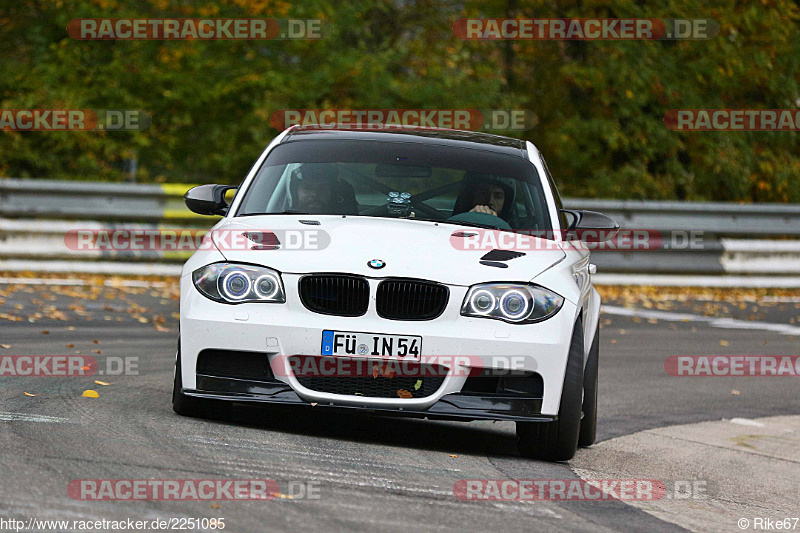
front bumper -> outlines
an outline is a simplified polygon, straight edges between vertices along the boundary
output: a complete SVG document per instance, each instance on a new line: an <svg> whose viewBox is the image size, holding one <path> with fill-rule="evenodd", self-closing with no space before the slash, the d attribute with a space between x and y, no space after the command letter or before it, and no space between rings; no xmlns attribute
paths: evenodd
<svg viewBox="0 0 800 533"><path fill-rule="evenodd" d="M325 409L354 410L384 415L392 415L439 420L457 420L461 421L482 420L527 421L552 421L558 417L541 414L541 398L521 398L485 397L455 393L446 395L425 410L416 410L392 407L346 405L333 402L312 404L304 400L284 382L265 383L205 376L198 376L200 390L184 391L185 394L192 397L255 404L263 404L289 406L304 406Z"/></svg>
<svg viewBox="0 0 800 533"><path fill-rule="evenodd" d="M435 418L513 420L551 420L557 415L572 330L577 312L576 306L568 300L556 315L544 322L521 325L460 316L461 303L467 291L466 287L450 286L450 299L444 313L434 320L411 322L382 319L374 311L374 299L366 315L352 318L317 314L307 310L302 304L297 293L297 275L283 274L287 302L283 304L254 303L235 305L220 304L207 299L196 290L189 275L181 278L181 360L183 389L187 395L236 401L299 404L365 409L378 412ZM320 355L321 336L324 329L421 336L423 356L467 356L470 362L486 369L508 368L509 361L514 361L514 369L540 374L544 384L542 398L508 398L461 393L470 370L466 367L452 368L434 394L420 398L394 398L336 394L308 389L290 372L277 376L270 383L197 375L198 354L205 349L233 350L260 353L268 362L285 355ZM378 281L369 279L373 296Z"/></svg>

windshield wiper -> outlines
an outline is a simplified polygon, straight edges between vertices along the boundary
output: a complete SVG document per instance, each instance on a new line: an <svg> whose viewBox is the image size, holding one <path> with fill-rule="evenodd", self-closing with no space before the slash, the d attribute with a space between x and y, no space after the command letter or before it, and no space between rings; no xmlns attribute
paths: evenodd
<svg viewBox="0 0 800 533"><path fill-rule="evenodd" d="M489 224L484 224L471 222L451 220L447 219L443 220L425 219L415 219L417 220L421 220L439 223L457 225L462 226L479 228L496 230L505 231L510 231L497 226Z"/></svg>
<svg viewBox="0 0 800 533"><path fill-rule="evenodd" d="M310 213L298 210L288 209L281 212L273 212L251 213L247 213L240 216L250 216L273 215L310 215Z"/></svg>

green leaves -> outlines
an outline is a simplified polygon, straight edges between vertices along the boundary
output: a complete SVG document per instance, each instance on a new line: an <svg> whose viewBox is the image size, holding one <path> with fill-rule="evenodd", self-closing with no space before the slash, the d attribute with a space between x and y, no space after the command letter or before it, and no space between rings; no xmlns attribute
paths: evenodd
<svg viewBox="0 0 800 533"><path fill-rule="evenodd" d="M524 109L538 115L534 130L499 132L533 140L545 153L563 194L573 196L778 201L800 201L798 138L797 132L678 132L667 129L662 119L668 110L705 108L756 109L797 108L800 86L796 73L800 70L800 8L790 0L776 0L738 4L690 0L557 3L541 0L496 0L450 4L430 0L276 3L253 0L178 2L167 0L77 0L68 4L19 0L0 13L0 101L4 109L142 109L152 116L152 125L144 131L0 132L0 176L126 180L130 158L138 160L137 181L214 182L238 183L276 131L268 119L280 109ZM714 18L721 26L720 36L703 41L463 41L452 33L453 22L460 17L550 17ZM66 26L71 19L84 17L133 18L242 17L325 18L333 28L324 40L228 41L78 41L67 37Z"/></svg>

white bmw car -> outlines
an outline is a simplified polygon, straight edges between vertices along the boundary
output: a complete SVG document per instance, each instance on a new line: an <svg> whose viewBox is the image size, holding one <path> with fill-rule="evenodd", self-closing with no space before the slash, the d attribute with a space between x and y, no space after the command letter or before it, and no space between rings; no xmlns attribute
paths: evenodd
<svg viewBox="0 0 800 533"><path fill-rule="evenodd" d="M231 186L205 185L190 189L184 200L195 213L224 215L208 234L208 242L186 262L181 276L180 332L174 379L173 408L180 415L201 416L221 401L305 406L451 420L514 420L522 456L548 460L569 460L578 448L595 441L597 409L599 295L590 282L593 270L584 241L611 238L619 225L599 213L565 210L543 157L531 142L481 133L438 129L320 129L294 126L281 133L267 147L228 204L225 194Z"/></svg>

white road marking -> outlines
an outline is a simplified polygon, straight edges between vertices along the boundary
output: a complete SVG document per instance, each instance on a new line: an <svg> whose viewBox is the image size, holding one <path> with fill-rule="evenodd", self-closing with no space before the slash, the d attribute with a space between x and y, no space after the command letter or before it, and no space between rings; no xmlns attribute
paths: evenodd
<svg viewBox="0 0 800 533"><path fill-rule="evenodd" d="M165 276L173 276L177 278L182 273L182 266L173 264L145 263L129 263L117 261L112 262L104 261L31 260L0 259L0 272L37 272L67 273L71 274L76 273L107 275Z"/></svg>
<svg viewBox="0 0 800 533"><path fill-rule="evenodd" d="M689 321L706 323L712 327L727 329L740 329L769 331L787 335L800 335L800 327L786 324L740 320L729 318L718 318L686 313L675 313L671 312L639 309L631 309L622 307L603 305L600 313L622 316L628 316L678 322L685 322Z"/></svg>
<svg viewBox="0 0 800 533"><path fill-rule="evenodd" d="M37 415L21 413L0 412L0 421L11 421L34 422L43 422L56 423L67 422L69 419L42 415Z"/></svg>
<svg viewBox="0 0 800 533"><path fill-rule="evenodd" d="M763 427L766 425L751 419L741 418L734 418L730 420L730 423L739 425L759 427Z"/></svg>
<svg viewBox="0 0 800 533"><path fill-rule="evenodd" d="M9 285L39 285L62 286L83 286L87 285L87 281L78 279L62 279L40 278L0 278L0 285L4 284ZM165 282L156 282L137 280L104 280L104 286L111 287L117 286L141 288L160 287L169 285Z"/></svg>
<svg viewBox="0 0 800 533"><path fill-rule="evenodd" d="M592 276L592 282L597 285L624 285L647 286L698 287L763 288L800 288L800 277L794 276L742 276L720 275L685 275L653 274L624 274L602 273Z"/></svg>
<svg viewBox="0 0 800 533"><path fill-rule="evenodd" d="M794 297L796 296L766 296L761 299L761 303L800 303L800 296Z"/></svg>

